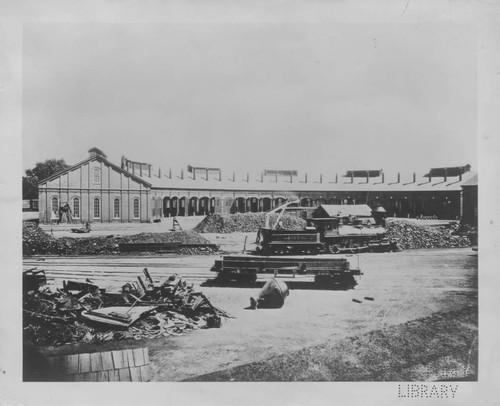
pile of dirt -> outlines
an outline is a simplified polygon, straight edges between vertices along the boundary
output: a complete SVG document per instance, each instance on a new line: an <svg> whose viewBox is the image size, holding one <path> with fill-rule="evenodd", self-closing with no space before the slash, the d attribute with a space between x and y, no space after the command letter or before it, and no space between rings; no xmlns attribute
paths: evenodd
<svg viewBox="0 0 500 406"><path fill-rule="evenodd" d="M454 248L467 247L471 246L469 238L465 235L461 235L457 234L459 224L451 224L448 226L426 226L420 225L401 219L392 219L386 223L387 237L391 240L397 241L398 245L401 249L441 248Z"/></svg>
<svg viewBox="0 0 500 406"><path fill-rule="evenodd" d="M265 225L265 213L235 213L237 214L223 215L216 214L208 216L193 229L196 231L202 233L221 233L244 232L256 232ZM282 228L289 230L302 230L306 225L306 221L296 216L284 214L280 219ZM270 225L274 224L277 220L279 214L270 214Z"/></svg>
<svg viewBox="0 0 500 406"><path fill-rule="evenodd" d="M346 338L335 342L318 345L244 365L188 379L190 381L318 381L428 381L458 379L465 380L477 380L477 365L478 359L477 306L472 306L456 311L436 314L399 325L357 336Z"/></svg>
<svg viewBox="0 0 500 406"><path fill-rule="evenodd" d="M144 233L123 237L116 236L102 237L75 238L69 237L55 238L46 233L33 223L23 223L23 256L40 255L69 255L76 256L81 255L116 254L120 253L119 248L119 243L169 243L192 244L212 244L206 238L193 231L179 231L164 233ZM178 254L195 255L213 254L216 251L211 247L189 248L180 247L174 252Z"/></svg>

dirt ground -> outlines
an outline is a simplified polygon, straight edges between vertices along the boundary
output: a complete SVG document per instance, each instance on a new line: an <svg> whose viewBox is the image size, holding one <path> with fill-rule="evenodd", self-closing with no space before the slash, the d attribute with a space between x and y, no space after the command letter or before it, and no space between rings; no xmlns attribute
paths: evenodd
<svg viewBox="0 0 500 406"><path fill-rule="evenodd" d="M229 321L219 330L196 331L188 336L169 341L171 348L161 345L150 348L155 370L155 380L181 380L205 373L268 358L272 356L394 325L435 313L457 310L477 301L477 259L468 250L436 252L408 252L393 254L373 254L362 257L361 268L364 273L359 284L353 291L292 290L283 308L278 310L244 310L248 303L248 299L254 292L250 289L236 289L204 288L204 292L216 304L237 317ZM373 297L373 301L364 300L364 296ZM363 303L356 303L351 299L360 299Z"/></svg>
<svg viewBox="0 0 500 406"><path fill-rule="evenodd" d="M122 236L143 233L156 233L169 232L173 227L173 218L164 218L161 222L153 223L90 223L91 229L90 233L73 233L70 229L83 227L82 223L68 224L64 223L58 224L40 224L41 229L55 237L71 237L78 238L99 237L111 235ZM189 217L176 217L183 230L190 230L206 217L203 216L193 216ZM33 213L23 213L23 218L27 220L34 217Z"/></svg>
<svg viewBox="0 0 500 406"><path fill-rule="evenodd" d="M477 322L477 307L471 306L456 311L435 313L431 316L359 335L332 341L258 361L196 377L188 380L195 381L281 381L342 381L346 382L365 381L434 381L477 380L478 345Z"/></svg>
<svg viewBox="0 0 500 406"><path fill-rule="evenodd" d="M440 312L456 311L477 304L477 254L468 249L402 251L398 253L364 254L359 256L361 269L364 273L355 289L344 291L316 290L305 280L289 281L290 294L281 310L244 310L249 304L249 297L257 293L260 289L211 286L205 282L215 276L209 270L217 256L193 257L168 256L145 258L124 257L64 258L33 258L25 260L25 268L34 265L47 270L55 284L71 277L92 277L111 285L120 286L124 280L132 280L146 265L154 277L167 276L175 272L194 283L217 306L236 317L226 320L220 329L197 330L183 336L140 342L118 342L107 345L122 348L139 345L149 347L154 381L179 381L288 353L393 326ZM219 241L224 250L241 250L246 235L206 235ZM78 348L43 349L48 353L69 352ZM254 235L247 235L247 245ZM363 299L371 296L373 301ZM105 345L98 350L107 350ZM353 299L362 301L357 304Z"/></svg>

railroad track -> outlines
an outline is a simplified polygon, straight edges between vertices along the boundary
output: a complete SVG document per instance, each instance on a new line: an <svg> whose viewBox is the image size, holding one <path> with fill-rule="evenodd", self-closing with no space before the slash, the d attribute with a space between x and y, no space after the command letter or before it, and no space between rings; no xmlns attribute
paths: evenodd
<svg viewBox="0 0 500 406"><path fill-rule="evenodd" d="M176 273L188 282L200 284L216 277L216 273L210 271L215 259L219 258L218 254L212 256L172 256L144 257L140 256L128 257L119 256L97 257L35 257L25 258L23 262L23 271L31 269L44 270L49 283L61 286L63 280L83 281L90 279L99 285L106 288L123 286L126 282L137 282L137 276L143 276L142 269L147 268L153 279L160 281ZM299 281L311 279L296 274L295 280ZM273 275L259 275L258 280L266 280Z"/></svg>
<svg viewBox="0 0 500 406"><path fill-rule="evenodd" d="M188 269L193 267L202 269L203 268L207 268L207 266L194 266L189 264L169 263L165 263L143 262L140 263L136 262L128 262L118 263L112 264L108 262L91 262L93 263L85 262L71 262L70 266L76 266L87 267L91 266L94 267L98 266L100 267L123 268L132 267L163 268L171 268ZM59 262L43 261L44 262L30 261L23 261L24 266L38 267L40 268L53 266L57 267L62 266Z"/></svg>
<svg viewBox="0 0 500 406"><path fill-rule="evenodd" d="M26 258L23 262L23 271L30 269L44 270L49 282L61 283L65 280L85 281L87 279L91 279L101 286L121 286L128 282L137 282L137 276L142 276L142 270L147 267L153 279L162 280L173 274L179 274L184 280L200 283L216 276L210 270L214 258L200 257L172 257L167 261L161 257L151 258L135 257L131 258L115 257L102 258L96 257L87 258L77 257L66 257Z"/></svg>
<svg viewBox="0 0 500 406"><path fill-rule="evenodd" d="M64 280L84 281L89 279L104 287L109 286L121 286L126 283L137 282L137 276L142 276L142 267L119 271L103 271L99 269L92 268L78 269L60 269L43 267L38 270L44 270L48 281L60 284ZM166 278L173 274L178 273L184 280L200 283L216 276L209 271L205 272L194 272L190 273L182 272L176 272L176 269L170 269L163 272L155 272L150 270L150 274L154 280L161 280Z"/></svg>

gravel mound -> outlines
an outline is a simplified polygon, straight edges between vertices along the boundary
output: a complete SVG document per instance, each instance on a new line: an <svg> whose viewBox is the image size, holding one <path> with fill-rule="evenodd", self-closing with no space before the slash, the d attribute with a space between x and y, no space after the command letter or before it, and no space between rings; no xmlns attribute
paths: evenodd
<svg viewBox="0 0 500 406"><path fill-rule="evenodd" d="M452 248L467 247L471 246L469 238L465 235L458 235L456 231L460 228L458 224L453 224L447 227L441 226L423 226L404 220L389 220L386 226L387 237L392 240L396 240L400 248L405 249L440 248Z"/></svg>
<svg viewBox="0 0 500 406"><path fill-rule="evenodd" d="M196 231L202 233L221 233L244 232L256 232L265 225L265 213L235 213L237 214L223 215L216 214L208 216L193 229ZM302 219L295 216L284 214L281 219L282 225L284 229L293 230L301 230L306 226L306 222ZM271 214L270 219L271 225L278 219L278 214Z"/></svg>
<svg viewBox="0 0 500 406"><path fill-rule="evenodd" d="M212 244L206 238L193 231L178 231L166 233L145 233L124 237L100 237L78 238L65 237L61 238L55 238L46 233L33 223L25 223L23 226L23 255L27 256L34 255L86 255L109 254L119 254L119 243L173 243L196 244ZM177 253L190 255L197 254L211 254L212 250L205 248L179 248Z"/></svg>

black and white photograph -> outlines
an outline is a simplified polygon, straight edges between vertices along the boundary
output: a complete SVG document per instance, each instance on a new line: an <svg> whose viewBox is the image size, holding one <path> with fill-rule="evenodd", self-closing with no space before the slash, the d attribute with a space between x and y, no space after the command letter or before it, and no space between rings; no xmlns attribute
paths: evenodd
<svg viewBox="0 0 500 406"><path fill-rule="evenodd" d="M5 145L2 182L3 257L7 275L2 288L2 334L12 346L2 345L2 368L5 404L252 404L295 405L322 404L451 404L494 404L498 356L492 344L499 335L496 284L498 148L495 102L500 88L498 5L488 1L338 1L216 2L112 2L67 3L5 2L0 47Z"/></svg>

